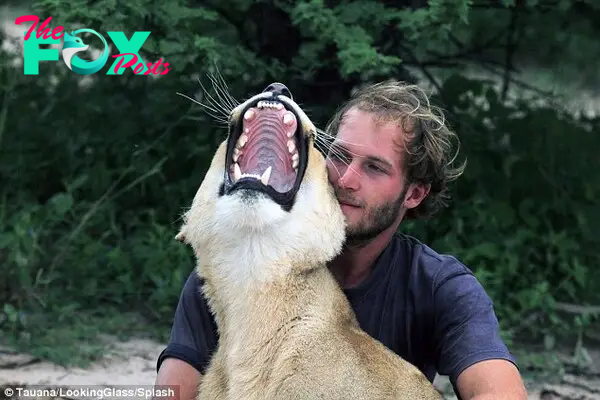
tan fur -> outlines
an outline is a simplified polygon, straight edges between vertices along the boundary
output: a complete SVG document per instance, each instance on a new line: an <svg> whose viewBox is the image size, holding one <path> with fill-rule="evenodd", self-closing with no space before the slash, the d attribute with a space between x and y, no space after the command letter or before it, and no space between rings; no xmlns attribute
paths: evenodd
<svg viewBox="0 0 600 400"><path fill-rule="evenodd" d="M419 371L362 331L343 292L326 267L326 263L341 251L344 238L344 217L328 182L324 157L314 147L311 140L306 173L294 207L289 214L277 211L275 203L266 199L250 204L240 197L226 200L217 196L224 175L226 142L220 145L188 211L184 216L184 224L176 237L192 247L197 257L197 273L205 279L205 293L218 325L220 338L218 348L200 385L198 399L230 400L379 399L441 399L440 395ZM313 136L316 130L308 118L301 113L302 135ZM232 118L240 118L240 106L232 112ZM260 210L271 210L268 218ZM232 208L230 213L225 212L224 206Z"/></svg>

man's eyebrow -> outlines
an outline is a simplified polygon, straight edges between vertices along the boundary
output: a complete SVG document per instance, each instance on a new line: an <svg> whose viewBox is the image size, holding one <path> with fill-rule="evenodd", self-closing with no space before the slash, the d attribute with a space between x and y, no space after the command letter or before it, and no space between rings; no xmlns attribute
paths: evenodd
<svg viewBox="0 0 600 400"><path fill-rule="evenodd" d="M388 168L392 169L393 165L387 160L377 156L371 155L361 156L360 157L372 162L380 164ZM342 155L350 155L357 156L354 154L342 144L336 141L331 147L335 147L336 151L344 154Z"/></svg>
<svg viewBox="0 0 600 400"><path fill-rule="evenodd" d="M388 161L382 158L375 156L371 156L366 156L365 158L370 161L373 162L380 164L386 167L391 169L393 168L392 164Z"/></svg>

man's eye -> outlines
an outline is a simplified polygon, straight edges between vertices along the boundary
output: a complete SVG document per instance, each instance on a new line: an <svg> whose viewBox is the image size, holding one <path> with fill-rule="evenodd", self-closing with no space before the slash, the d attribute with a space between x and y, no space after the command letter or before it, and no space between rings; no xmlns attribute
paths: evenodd
<svg viewBox="0 0 600 400"><path fill-rule="evenodd" d="M384 172L384 170L378 166L374 164L370 164L369 163L368 168L377 172Z"/></svg>

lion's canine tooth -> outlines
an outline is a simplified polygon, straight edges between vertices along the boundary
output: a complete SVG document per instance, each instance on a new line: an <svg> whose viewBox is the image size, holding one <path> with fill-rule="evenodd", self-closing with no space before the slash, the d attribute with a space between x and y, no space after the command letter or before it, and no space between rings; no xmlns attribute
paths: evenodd
<svg viewBox="0 0 600 400"><path fill-rule="evenodd" d="M260 179L263 184L263 185L267 186L268 184L268 183L272 169L272 168L270 165L264 172L261 177Z"/></svg>
<svg viewBox="0 0 600 400"><path fill-rule="evenodd" d="M240 179L242 175L241 170L238 163L234 163L234 183L238 181Z"/></svg>

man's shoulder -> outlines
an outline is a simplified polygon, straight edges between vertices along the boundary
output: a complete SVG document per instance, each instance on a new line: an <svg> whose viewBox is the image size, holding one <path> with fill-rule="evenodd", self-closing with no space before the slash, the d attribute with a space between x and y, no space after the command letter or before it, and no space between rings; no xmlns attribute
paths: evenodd
<svg viewBox="0 0 600 400"><path fill-rule="evenodd" d="M450 278L460 275L473 275L472 271L455 255L437 251L422 241L408 234L397 232L393 239L395 251L399 257L394 258L403 260L411 275L417 275L424 279L428 279L434 287L438 286Z"/></svg>

